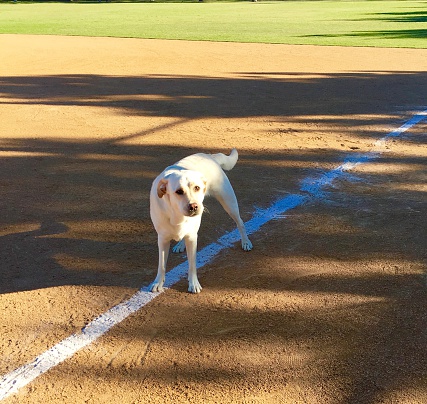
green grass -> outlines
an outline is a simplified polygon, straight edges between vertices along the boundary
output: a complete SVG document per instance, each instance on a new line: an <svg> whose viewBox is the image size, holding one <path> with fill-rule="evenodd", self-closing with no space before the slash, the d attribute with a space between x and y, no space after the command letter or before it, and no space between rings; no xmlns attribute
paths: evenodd
<svg viewBox="0 0 427 404"><path fill-rule="evenodd" d="M241 2L129 3L19 3L4 2L0 3L0 33L99 36L175 39L243 42L359 46L427 48L427 3L423 1L286 1L276 2L260 1L253 3L249 1Z"/></svg>

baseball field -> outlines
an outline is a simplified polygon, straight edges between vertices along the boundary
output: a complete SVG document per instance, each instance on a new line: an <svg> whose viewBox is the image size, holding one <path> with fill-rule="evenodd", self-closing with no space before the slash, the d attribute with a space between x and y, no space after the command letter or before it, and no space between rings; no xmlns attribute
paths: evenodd
<svg viewBox="0 0 427 404"><path fill-rule="evenodd" d="M426 9L423 1L378 1L258 2L155 3L0 3L0 236L0 400L6 404L61 403L281 403L336 404L427 403L427 279L426 275L427 181L427 88ZM227 153L236 146L240 161L228 175L238 197L241 212L255 249L243 252L235 238L233 222L214 199L208 199L199 234L199 278L204 290L198 295L187 293L185 253L169 255L166 292L154 295L147 288L157 272L157 237L148 213L151 181L167 166L194 152Z"/></svg>

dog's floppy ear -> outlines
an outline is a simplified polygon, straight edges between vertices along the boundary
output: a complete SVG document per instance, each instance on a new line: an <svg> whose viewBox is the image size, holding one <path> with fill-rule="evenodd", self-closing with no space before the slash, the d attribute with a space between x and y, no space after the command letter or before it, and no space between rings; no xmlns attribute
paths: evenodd
<svg viewBox="0 0 427 404"><path fill-rule="evenodd" d="M168 180L164 179L161 179L158 184L157 187L157 194L159 198L161 198L166 194L167 190L167 188Z"/></svg>

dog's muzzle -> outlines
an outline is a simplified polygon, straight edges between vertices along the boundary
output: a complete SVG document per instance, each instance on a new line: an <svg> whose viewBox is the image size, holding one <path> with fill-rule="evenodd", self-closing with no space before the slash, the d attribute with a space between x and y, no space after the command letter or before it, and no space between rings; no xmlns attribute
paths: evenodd
<svg viewBox="0 0 427 404"><path fill-rule="evenodd" d="M198 204L196 203L190 203L188 206L188 210L189 216L194 216L200 213L200 208Z"/></svg>

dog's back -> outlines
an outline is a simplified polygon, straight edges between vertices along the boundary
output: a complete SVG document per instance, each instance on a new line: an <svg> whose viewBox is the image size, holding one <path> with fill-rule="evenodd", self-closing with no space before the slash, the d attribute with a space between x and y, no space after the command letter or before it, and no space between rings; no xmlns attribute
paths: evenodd
<svg viewBox="0 0 427 404"><path fill-rule="evenodd" d="M228 182L227 177L223 170L231 170L236 164L238 157L238 153L236 149L233 149L229 156L222 153L212 154L208 154L200 153L191 155L177 162L175 166L181 169L193 170L202 173L207 182L207 194L217 197L219 192L221 193L224 189L224 184Z"/></svg>

